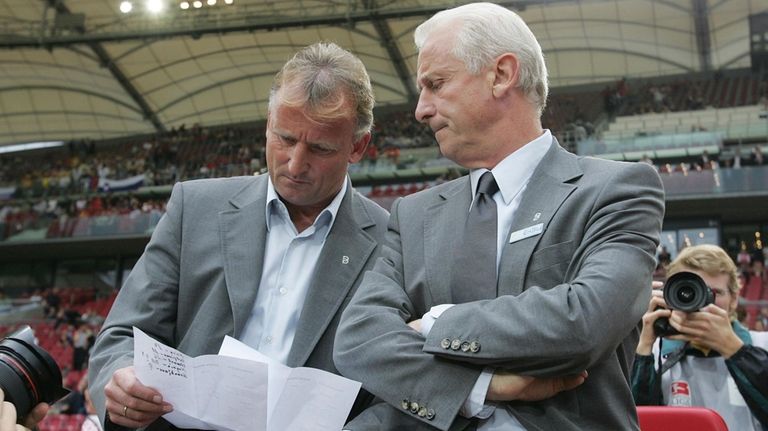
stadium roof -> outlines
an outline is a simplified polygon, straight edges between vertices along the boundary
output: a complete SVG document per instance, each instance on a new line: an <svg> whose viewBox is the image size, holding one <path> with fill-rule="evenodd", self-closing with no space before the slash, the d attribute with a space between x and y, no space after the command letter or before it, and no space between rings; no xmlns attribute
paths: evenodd
<svg viewBox="0 0 768 431"><path fill-rule="evenodd" d="M374 83L378 106L413 103L417 96L413 80L417 57L411 36L415 26L437 11L463 2L428 0L234 0L230 6L223 0L201 0L202 8L180 9L181 0L152 0L166 4L164 12L153 14L146 10L145 0L134 0L131 13L120 12L120 0L0 0L0 145L47 140L102 139L153 132L196 123L213 125L265 119L268 91L274 74L297 49L319 40L331 40L356 53L365 62ZM546 56L553 87L631 77L679 74L749 66L748 16L768 11L765 0L606 0L562 1L498 1L520 13L540 40Z"/></svg>

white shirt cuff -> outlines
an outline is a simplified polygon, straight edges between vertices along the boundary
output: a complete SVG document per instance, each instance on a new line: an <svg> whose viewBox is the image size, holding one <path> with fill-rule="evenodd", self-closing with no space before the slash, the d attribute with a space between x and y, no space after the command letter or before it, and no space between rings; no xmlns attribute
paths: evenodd
<svg viewBox="0 0 768 431"><path fill-rule="evenodd" d="M460 410L460 414L464 417L469 418L476 417L480 419L488 419L494 412L496 407L495 404L486 404L485 401L489 385L493 376L494 370L493 368L486 367L477 380L464 404Z"/></svg>
<svg viewBox="0 0 768 431"><path fill-rule="evenodd" d="M431 330L435 322L441 315L445 311L454 306L454 304L440 304L442 305L433 306L428 312L423 315L421 323L421 334L426 338Z"/></svg>

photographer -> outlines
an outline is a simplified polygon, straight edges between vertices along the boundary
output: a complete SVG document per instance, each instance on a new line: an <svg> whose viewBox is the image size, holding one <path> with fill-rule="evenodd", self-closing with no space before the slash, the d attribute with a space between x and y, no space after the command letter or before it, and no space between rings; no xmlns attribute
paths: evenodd
<svg viewBox="0 0 768 431"><path fill-rule="evenodd" d="M730 430L768 430L768 351L768 338L765 333L748 331L735 318L739 292L738 269L723 249L712 245L699 245L683 249L667 270L669 277L684 271L698 274L714 294L713 302L694 312L670 310L659 287L661 283L655 283L648 309L642 320L642 329L632 373L632 390L637 405L701 406L715 410L722 416ZM679 334L659 337L653 324L660 318L668 318L670 324ZM654 366L654 358L660 355L661 370Z"/></svg>
<svg viewBox="0 0 768 431"><path fill-rule="evenodd" d="M5 401L5 397L1 388L0 391L0 431L28 431L29 428L34 428L45 416L49 408L48 404L42 403L38 404L30 413L29 416L25 422L27 428L16 424L17 419L15 407L9 402Z"/></svg>

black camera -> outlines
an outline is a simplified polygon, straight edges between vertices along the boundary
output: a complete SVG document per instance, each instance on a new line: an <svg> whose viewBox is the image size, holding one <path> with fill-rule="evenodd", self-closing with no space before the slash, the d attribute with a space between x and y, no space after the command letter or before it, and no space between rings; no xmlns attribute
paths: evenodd
<svg viewBox="0 0 768 431"><path fill-rule="evenodd" d="M5 400L10 402L15 406L17 413L17 422L21 423L30 411L40 402L53 403L69 393L62 385L62 373L54 360L46 351L36 344L33 330L27 325L0 341L0 384L5 396Z"/></svg>
<svg viewBox="0 0 768 431"><path fill-rule="evenodd" d="M701 277L694 273L683 271L675 274L668 278L663 288L663 295L668 308L672 310L677 310L687 312L692 312L697 311L709 304L714 303L714 294ZM679 334L677 330L671 326L668 318L659 318L654 323L654 330L657 336L667 336Z"/></svg>

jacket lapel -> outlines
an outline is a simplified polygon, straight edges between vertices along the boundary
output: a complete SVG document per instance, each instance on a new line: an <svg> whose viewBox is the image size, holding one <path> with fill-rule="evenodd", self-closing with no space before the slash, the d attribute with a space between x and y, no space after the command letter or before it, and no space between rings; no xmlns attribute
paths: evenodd
<svg viewBox="0 0 768 431"><path fill-rule="evenodd" d="M262 175L235 195L230 201L235 209L219 212L219 224L226 285L230 301L234 331L233 337L237 338L241 333L250 315L257 294L262 272L262 266L267 233L265 215L267 187L267 175Z"/></svg>
<svg viewBox="0 0 768 431"><path fill-rule="evenodd" d="M453 260L453 251L461 246L461 237L468 215L471 202L471 184L469 176L464 176L448 186L447 190L440 193L439 202L427 208L424 223L425 275L432 297L432 304L452 303L451 284L451 267Z"/></svg>
<svg viewBox="0 0 768 431"><path fill-rule="evenodd" d="M307 294L291 349L287 361L288 366L303 366L316 346L318 342L339 310L369 258L376 248L376 241L364 229L374 226L374 220L368 216L364 205L357 197L349 182L347 190L317 263L313 279Z"/></svg>
<svg viewBox="0 0 768 431"><path fill-rule="evenodd" d="M510 230L507 234L500 262L498 291L499 295L518 295L523 291L527 266L536 247L558 209L567 197L578 187L567 182L582 175L582 171L577 162L577 157L563 150L554 138L550 148L534 172L527 186L519 206L515 213ZM510 235L527 228L536 229L541 223L541 233L509 243Z"/></svg>

